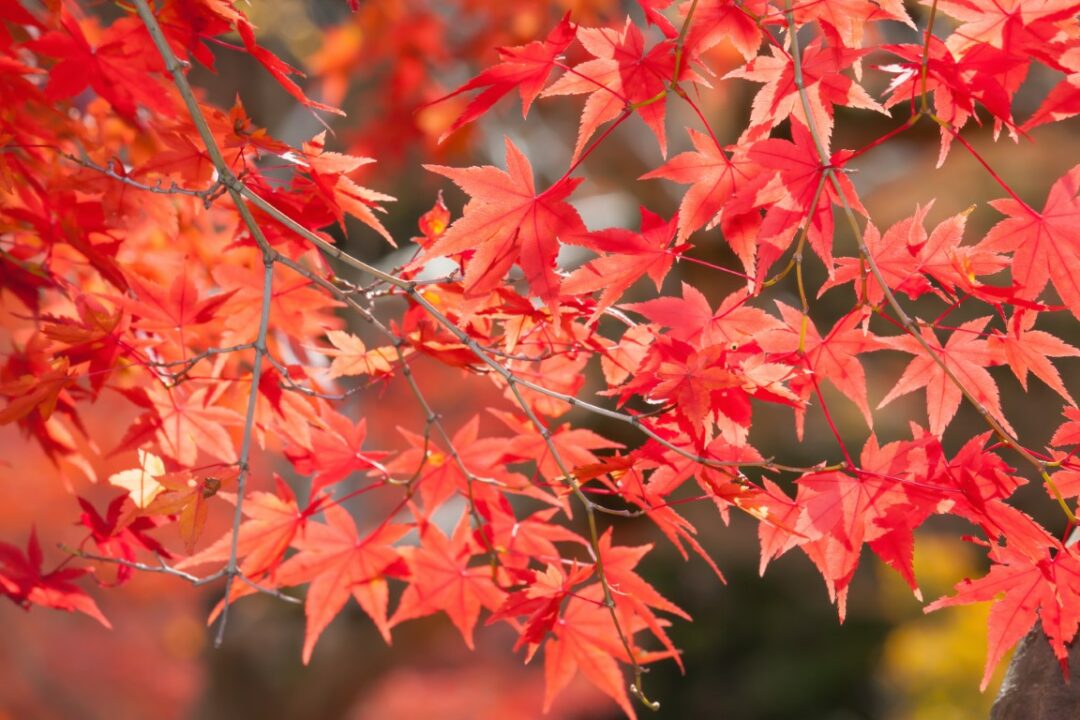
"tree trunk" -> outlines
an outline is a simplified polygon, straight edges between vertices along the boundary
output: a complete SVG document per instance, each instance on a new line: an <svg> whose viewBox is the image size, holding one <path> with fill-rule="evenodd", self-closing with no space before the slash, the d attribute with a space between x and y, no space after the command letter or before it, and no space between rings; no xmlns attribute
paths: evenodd
<svg viewBox="0 0 1080 720"><path fill-rule="evenodd" d="M1080 717L1080 679L1067 682L1041 628L1038 624L1019 644L1008 668L999 693L991 712L991 720L1061 720ZM1071 645L1069 663L1074 675L1080 670L1080 642Z"/></svg>

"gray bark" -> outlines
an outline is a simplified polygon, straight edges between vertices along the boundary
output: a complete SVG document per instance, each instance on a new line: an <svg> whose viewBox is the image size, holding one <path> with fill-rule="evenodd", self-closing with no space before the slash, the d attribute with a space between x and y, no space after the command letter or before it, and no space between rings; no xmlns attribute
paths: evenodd
<svg viewBox="0 0 1080 720"><path fill-rule="evenodd" d="M1008 668L999 693L991 712L990 720L1069 720L1080 719L1080 677L1067 682L1040 626L1036 625L1019 644ZM1080 672L1080 641L1070 648L1069 663L1073 676Z"/></svg>

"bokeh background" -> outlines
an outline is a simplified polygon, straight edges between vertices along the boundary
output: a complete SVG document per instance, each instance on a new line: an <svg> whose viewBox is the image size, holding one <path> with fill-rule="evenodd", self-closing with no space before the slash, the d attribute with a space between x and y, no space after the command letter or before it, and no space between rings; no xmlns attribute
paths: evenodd
<svg viewBox="0 0 1080 720"><path fill-rule="evenodd" d="M486 718L502 720L539 717L543 694L542 662L525 665L505 627L481 629L476 652L469 652L445 617L416 621L397 628L390 648L356 607L345 610L324 635L309 667L300 665L303 610L265 597L246 598L234 609L224 648L213 650L204 620L220 589L196 589L172 578L144 575L118 591L95 593L116 628L109 632L83 617L0 605L0 718ZM986 606L956 608L927 616L901 579L872 557L865 557L852 588L847 621L841 627L820 578L802 554L789 553L759 578L756 526L739 515L726 527L709 507L687 506L686 512L729 581L722 585L701 560L684 561L647 522L619 522L623 544L657 543L641 573L694 617L693 623L675 622L669 634L684 652L685 676L671 663L657 664L646 677L649 693L663 703L657 718L947 720L985 716L1003 670L984 695L977 690L984 660ZM304 86L312 97L345 108L348 118L329 118L331 148L378 159L357 181L397 197L386 225L398 239L415 235L416 222L442 188L456 217L465 198L419 164L501 164L502 136L509 135L532 159L540 187L563 174L573 147L580 99L542 99L523 123L517 100L504 99L486 119L437 145L437 138L464 106L464 97L425 106L495 61L494 46L520 44L545 33L567 9L579 23L618 22L628 13L641 20L636 4L601 0L362 0L353 14L344 0L254 0L245 9L259 28L261 43L310 74ZM938 170L938 129L926 122L859 158L854 181L876 225L883 229L933 200L930 225L979 202L969 221L968 238L977 238L1000 217L984 203L1003 194L973 158L957 146ZM636 118L621 126L578 171L588 179L574 199L590 227L636 227L639 203L668 217L682 190L669 182L634 180L662 162L655 140ZM73 503L55 468L11 428L0 428L0 539L20 545L29 531L29 517L44 537L79 536L69 524ZM244 54L216 46L216 73L197 68L192 78L216 104L227 107L239 96L252 118L282 140L299 144L323 128ZM969 127L963 134L1021 196L1039 207L1050 184L1080 159L1076 122L1041 127L1032 138L994 140L990 128ZM934 520L917 539L916 572L927 600L948 593L955 581L985 572L983 555L957 538L969 529ZM818 409L808 413L806 440L796 442L789 411L763 409L750 439L766 454L810 464L836 451ZM732 48L722 44L707 58L718 79L698 102L722 141L735 142L758 85L718 78L741 61ZM995 369L1006 412L1026 443L1041 448L1051 429L1040 419L1059 410L1057 396L1035 379L1025 395L1006 369ZM483 379L467 380L420 360L419 380L451 428L477 413ZM351 410L368 415L372 448L396 443L396 426L419 423L394 385L363 396ZM839 111L833 148L859 148L906 119L902 106L889 118L867 112ZM611 701L580 679L558 698L547 717L586 720L619 716ZM906 436L908 421L926 422L919 392L876 413L876 430L883 441ZM684 280L703 290L714 304L737 287L738 280L713 270L683 263L667 280L671 289ZM866 360L872 405L883 397L908 361L899 353L877 353ZM340 239L351 252L390 268L406 259L360 228ZM826 390L827 401L851 447L859 448L869 432L852 404ZM674 99L669 104L668 132L672 155L689 145L683 127L699 125L687 106ZM694 256L728 267L739 267L716 231L696 234ZM101 429L100 448L113 447L127 425L104 400L92 412ZM1057 532L1057 519L1039 486L1022 488L1017 502ZM1033 75L1013 110L1018 118L1030 115L1056 77ZM819 327L850 309L850 297L836 290L813 302ZM982 427L966 407L944 438L950 452ZM864 64L868 90L879 98L887 81L870 56ZM877 29L891 42L918 42L910 29L890 24ZM1072 389L1080 364L1067 359L1057 364ZM839 227L836 254L854 254L854 242ZM261 475L279 471L301 485L288 469L263 457ZM100 478L122 468L103 456L95 469ZM814 260L807 265L810 287L820 282L824 271ZM225 514L212 519L206 538L225 532ZM771 297L797 305L793 283ZM92 9L106 24L120 9L104 5ZM623 426L602 431L629 443L636 441ZM925 6L907 3L913 18L925 28ZM378 507L356 510L376 517Z"/></svg>

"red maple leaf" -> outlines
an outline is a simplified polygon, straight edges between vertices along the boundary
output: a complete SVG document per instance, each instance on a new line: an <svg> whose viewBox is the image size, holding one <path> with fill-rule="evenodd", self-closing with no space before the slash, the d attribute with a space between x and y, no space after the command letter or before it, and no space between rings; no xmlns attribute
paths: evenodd
<svg viewBox="0 0 1080 720"><path fill-rule="evenodd" d="M118 359L128 349L122 338L127 326L127 318L121 309L107 307L95 299L81 295L76 301L77 319L47 315L43 316L42 332L57 345L56 355L68 358L74 367L87 362L90 383L96 395L108 380Z"/></svg>
<svg viewBox="0 0 1080 720"><path fill-rule="evenodd" d="M83 255L102 277L121 290L127 289L125 276L118 266L116 258L120 242L113 228L107 223L101 202L83 201L68 189L47 192L44 187L35 184L32 189L22 187L19 196L19 203L4 208L5 214L31 226L47 246L69 245Z"/></svg>
<svg viewBox="0 0 1080 720"><path fill-rule="evenodd" d="M482 608L494 610L501 606L507 594L493 582L491 566L469 566L470 559L479 551L470 540L468 523L463 516L451 538L447 538L436 526L426 522L421 529L421 546L401 549L410 572L410 583L403 593L398 607L390 621L391 628L405 620L444 611L461 633L467 646L473 648L473 631Z"/></svg>
<svg viewBox="0 0 1080 720"><path fill-rule="evenodd" d="M859 562L862 546L866 540L868 521L876 514L872 505L875 500L884 500L889 506L903 501L903 496L895 487L894 483L866 485L859 479L842 472L828 472L805 475L799 479L799 489L796 502L802 509L794 531L808 539L797 544L813 561L824 578L831 600L836 603L841 623L845 619L847 592Z"/></svg>
<svg viewBox="0 0 1080 720"><path fill-rule="evenodd" d="M236 289L203 297L191 277L185 274L178 274L167 288L152 280L147 279L130 272L127 279L134 298L119 295L113 299L122 304L132 315L134 324L147 332L164 333L182 333L189 327L209 323L216 317L221 308L235 293Z"/></svg>
<svg viewBox="0 0 1080 720"><path fill-rule="evenodd" d="M1026 3L1022 0L1000 0L989 4L973 0L940 0L938 9L958 20L959 24L953 33L957 45L961 47L983 43L996 48L1002 48L1028 34L1034 35L1041 25L1053 33L1055 23L1075 16L1080 6L1075 0L1046 0L1035 3Z"/></svg>
<svg viewBox="0 0 1080 720"><path fill-rule="evenodd" d="M48 456L55 460L72 449L69 443L60 442L49 431L47 422L57 410L78 422L73 395L67 389L75 385L78 379L67 358L52 358L44 351L46 343L44 336L39 335L31 339L30 345L24 349L14 347L0 368L0 396L8 398L8 403L0 412L0 426L17 421L21 428L37 438Z"/></svg>
<svg viewBox="0 0 1080 720"><path fill-rule="evenodd" d="M184 384L168 389L154 383L147 392L156 418L156 439L163 453L185 467L195 466L200 453L205 453L226 464L236 463L237 452L227 427L242 424L243 418L236 411L214 402L220 394L221 386L204 385L200 387Z"/></svg>
<svg viewBox="0 0 1080 720"><path fill-rule="evenodd" d="M916 26L904 8L903 0L875 0L871 2L864 0L830 0L829 2L813 3L801 3L793 6L796 22L801 23L816 20L822 24L826 30L826 37L836 37L838 45L849 48L862 48L865 27L869 21L893 20L903 22L914 30Z"/></svg>
<svg viewBox="0 0 1080 720"><path fill-rule="evenodd" d="M724 212L724 207L737 190L746 183L755 172L753 165L742 155L728 155L712 138L692 129L688 129L695 151L681 153L670 159L661 167L642 175L639 179L664 178L678 183L691 185L681 200L678 216L678 239L683 242L695 231L704 226L709 230L718 223L724 223L724 236L749 272L753 271L755 242L751 233L744 231L753 228L754 224L740 232L724 221L731 219Z"/></svg>
<svg viewBox="0 0 1080 720"><path fill-rule="evenodd" d="M984 317L968 321L957 328L943 347L933 331L927 327L921 328L921 336L930 349L1002 426L1011 433L1011 426L1002 412L996 383L985 368L999 362L981 333L991 317ZM887 346L916 355L901 377L877 407L882 408L896 398L923 387L927 388L927 406L931 433L940 437L960 406L963 392L944 370L912 335L881 338Z"/></svg>
<svg viewBox="0 0 1080 720"><path fill-rule="evenodd" d="M953 512L977 523L993 525L994 509L999 505L992 505L993 501L1006 499L1020 486L1027 483L1026 479L1015 474L1014 468L1009 467L1002 458L985 448L992 435L989 431L970 439L951 460L945 461L943 451L937 439L927 446L927 457L932 458L930 470L927 474L930 479L961 491L963 498L957 501ZM989 534L993 536L997 531L992 529Z"/></svg>
<svg viewBox="0 0 1080 720"><path fill-rule="evenodd" d="M794 405L799 403L798 399L784 384L793 374L794 367L786 364L771 362L760 353L720 344L697 346L666 336L657 336L634 376L617 391L623 400L636 393L650 400L670 403L678 427L700 445L711 436L711 426L716 422L733 443L745 440L752 414L751 397Z"/></svg>
<svg viewBox="0 0 1080 720"><path fill-rule="evenodd" d="M549 429L547 433L542 433L526 418L493 409L489 411L515 433L506 441L505 448L508 455L517 459L536 461L539 474L557 486L567 481L563 471L571 471L574 467L598 462L598 457L591 451L601 449L620 449L622 445L606 438L587 428L573 427L568 423Z"/></svg>
<svg viewBox="0 0 1080 720"><path fill-rule="evenodd" d="M753 58L742 68L729 72L724 78L736 77L765 84L753 99L750 124L742 140L757 140L763 138L775 127L790 116L798 120L803 126L813 126L825 145L829 145L833 127L834 105L886 112L856 81L841 73L866 54L867 50L826 46L821 39L815 39L804 47L801 67L806 100L812 117L806 117L802 96L795 82L795 72L793 60L788 53L777 45L771 46L772 57L761 55Z"/></svg>
<svg viewBox="0 0 1080 720"><path fill-rule="evenodd" d="M305 613L307 620L302 658L304 663L308 663L319 636L340 611L351 596L371 618L386 642L390 643L390 629L393 623L387 622L388 592L386 576L400 560L399 551L390 545L409 531L409 526L386 523L361 538L350 513L338 505L330 505L322 509L328 523L308 523L303 534L297 537L292 544L300 551L284 562L273 575L274 582L281 586L290 586L310 582L305 602Z"/></svg>
<svg viewBox="0 0 1080 720"><path fill-rule="evenodd" d="M43 554L35 530L31 530L26 553L7 543L0 542L0 592L28 611L33 604L73 612L77 611L95 619L107 628L112 628L93 599L71 581L88 573L85 568L64 568L42 575Z"/></svg>
<svg viewBox="0 0 1080 720"><path fill-rule="evenodd" d="M304 342L340 325L340 320L333 319L328 309L337 307L341 304L317 288L306 278L278 264L275 268L271 306L271 325L296 338L302 338ZM256 339L264 278L262 267L221 264L213 267L213 278L224 291L237 291L222 308L226 332L221 340L222 344L251 342ZM298 237L290 231L285 237Z"/></svg>
<svg viewBox="0 0 1080 720"><path fill-rule="evenodd" d="M594 319L619 299L642 275L648 275L658 291L674 262L688 246L671 247L674 238L677 216L668 222L641 206L641 232L612 228L589 233L573 242L605 254L579 268L563 281L561 293L573 295L603 290L592 315Z"/></svg>
<svg viewBox="0 0 1080 720"><path fill-rule="evenodd" d="M248 494L243 505L243 514L246 519L240 524L237 545L237 556L242 559L238 568L250 579L277 568L296 536L306 525L307 518L320 502L320 498L315 498L306 510L300 511L292 489L279 477L275 476L276 493L257 491ZM230 558L234 533L230 531L206 548L176 564L178 570L210 563L222 563ZM222 498L231 499L233 495L222 492Z"/></svg>
<svg viewBox="0 0 1080 720"><path fill-rule="evenodd" d="M923 223L932 206L932 202L924 206L918 206L914 214L894 224L883 235L872 223L868 223L864 232L864 240L887 286L895 292L902 292L913 300L932 292L950 301L958 288L969 289L977 276L992 275L1007 266L1007 258L990 251L981 244L961 246L968 213L960 213L941 222L928 234ZM820 286L819 295L838 285L855 282L857 288L865 287L866 301L875 306L883 303L884 293L876 278L866 267L862 257L837 258L835 275Z"/></svg>
<svg viewBox="0 0 1080 720"><path fill-rule="evenodd" d="M411 447L397 455L387 465L387 470L398 477L415 478L413 482L422 501L422 517L428 517L457 492L466 497L471 493L486 496L494 485L506 491L522 491L530 495L535 488L524 476L507 469L509 457L508 437L480 437L478 416L473 416L454 433L452 442L457 458L439 443L403 429L398 428ZM475 477L470 487L470 478L461 469L459 462ZM548 494L536 491L546 499Z"/></svg>
<svg viewBox="0 0 1080 720"><path fill-rule="evenodd" d="M481 529L474 532L474 537L481 546L499 553L501 567L513 573L526 568L534 561L544 564L562 562L562 555L558 551L556 543L570 543L580 548L588 547L588 541L570 529L552 522L553 517L560 511L556 508L545 508L520 519L514 512L513 508L506 496L493 495L492 502L481 498L477 502L477 513L485 522Z"/></svg>
<svg viewBox="0 0 1080 720"><path fill-rule="evenodd" d="M484 71L452 92L434 101L436 103L474 89L485 88L482 92L472 99L464 111L439 138L440 143L456 130L484 114L501 98L517 88L521 97L523 118L527 115L532 103L543 88L552 70L556 68L558 58L574 39L578 27L570 22L569 11L543 41L534 41L523 46L498 48L500 63Z"/></svg>
<svg viewBox="0 0 1080 720"><path fill-rule="evenodd" d="M467 293L474 296L486 294L500 285L512 264L519 263L531 290L553 308L557 302L560 282L555 272L555 262L560 239L569 240L585 233L586 228L576 210L564 201L583 180L579 178L565 178L538 195L535 191L531 163L507 137L507 172L492 166L456 168L425 164L426 169L451 179L471 197L462 214L421 257L420 262L448 255L472 251L465 261L465 286Z"/></svg>
<svg viewBox="0 0 1080 720"><path fill-rule="evenodd" d="M573 156L576 161L599 126L618 117L629 108L633 106L658 140L662 154L666 156L666 104L664 96L668 85L675 79L675 42L671 39L665 39L646 50L643 33L628 17L622 31L611 28L580 28L577 37L593 58L578 64L549 87L543 95L588 94L581 119L578 137ZM683 62L678 80L697 79L696 74Z"/></svg>
<svg viewBox="0 0 1080 720"><path fill-rule="evenodd" d="M100 43L92 45L83 30L83 23L96 30L93 21L83 20L72 14L73 3L65 3L59 6L59 28L46 33L27 45L34 51L59 60L51 69L45 95L48 100L55 101L76 96L89 86L112 105L119 114L134 122L138 106L143 105L167 116L174 114L173 105L164 87L156 82L148 82L147 73L163 70L163 64L156 52L138 52L139 48L132 42L127 33L139 33L146 37L145 28L139 23L114 23L100 33Z"/></svg>
<svg viewBox="0 0 1080 720"><path fill-rule="evenodd" d="M804 403L813 395L820 381L828 380L858 407L868 426L873 427L873 420L868 404L865 372L858 357L862 353L885 349L875 336L862 327L863 312L854 311L841 318L825 336L821 336L811 320L793 307L776 301L786 326L782 329L762 335L758 341L764 351L776 353L805 353L805 364L818 380L805 376L795 375L788 384L791 389ZM805 416L805 406L796 406L796 431L801 438Z"/></svg>
<svg viewBox="0 0 1080 720"><path fill-rule="evenodd" d="M976 44L958 55L939 38L931 36L928 44L889 45L883 48L901 58L903 62L884 65L880 69L896 74L888 89L889 96L883 105L887 108L901 102L913 103L924 91L933 95L934 115L948 124L940 129L942 142L938 162L939 166L944 163L956 131L963 128L970 118L981 124L975 104L980 103L994 118L996 132L1004 125L1015 133L1011 107L1013 96L1022 83L1030 60L1026 55L1010 50L1001 50L985 44Z"/></svg>
<svg viewBox="0 0 1080 720"><path fill-rule="evenodd" d="M313 100L307 97L302 88L290 76L305 77L304 73L285 62L256 42L253 25L241 18L235 22L236 30L240 35L247 52L261 64L275 79L282 88L303 105L313 110L319 110L345 116L344 112L339 109Z"/></svg>
<svg viewBox="0 0 1080 720"><path fill-rule="evenodd" d="M555 698L579 672L590 682L614 700L626 715L635 720L636 715L628 697L626 685L618 663L630 663L626 650L615 629L611 614L604 605L600 585L593 584L570 597L544 645L546 688L544 706L545 713ZM624 635L630 640L645 625L641 619L627 612L620 620ZM642 663L668 656L668 653L645 653L635 649L636 660Z"/></svg>
<svg viewBox="0 0 1080 720"><path fill-rule="evenodd" d="M114 498L107 507L105 517L101 516L90 502L81 497L76 498L83 511L79 522L88 528L99 552L105 556L131 562L136 561L136 551L140 548L147 550L166 560L172 557L169 551L146 533L161 524L158 519L144 516L133 516L129 513L121 513L129 496L127 492ZM132 567L119 563L116 567L116 584L121 584L130 579L134 571Z"/></svg>
<svg viewBox="0 0 1080 720"><path fill-rule="evenodd" d="M822 260L831 275L833 269L832 246L834 226L832 205L846 206L862 214L866 213L848 177L841 170L848 154L844 151L833 153L830 159L833 175L843 194L838 193L833 183L824 177L824 167L814 138L808 128L794 119L791 124L792 141L772 138L754 143L748 151L748 158L765 168L776 172L771 184L760 191L761 200L766 200L766 212L759 231L757 258L759 279L790 246L798 230L805 222L808 226L807 237L811 247Z"/></svg>
<svg viewBox="0 0 1080 720"><path fill-rule="evenodd" d="M745 291L737 291L724 298L715 312L702 292L685 281L682 285L682 298L664 296L640 303L627 304L620 307L639 313L651 322L670 329L665 334L680 341L705 345L724 345L737 348L752 343L760 336L784 327L783 323L765 311L747 304L749 296Z"/></svg>
<svg viewBox="0 0 1080 720"><path fill-rule="evenodd" d="M1056 447L1061 447L1076 444L1080 444L1080 409L1073 407L1065 407L1064 414L1067 420L1058 427L1051 439L1051 444Z"/></svg>
<svg viewBox="0 0 1080 720"><path fill-rule="evenodd" d="M1010 330L1006 333L995 333L989 338L990 348L1002 354L1026 392L1029 370L1060 395L1072 406L1075 402L1066 388L1060 375L1049 358L1054 357L1080 357L1080 350L1048 332L1033 329L1037 317L1036 313L1018 310L1010 322Z"/></svg>
<svg viewBox="0 0 1080 720"><path fill-rule="evenodd" d="M679 654L652 609L657 609L690 620L690 615L663 596L659 592L636 573L634 569L646 554L654 548L651 544L636 547L612 546L612 532L610 528L601 537L598 544L603 565L605 580L610 587L613 598L617 605L629 606L635 615L640 618L675 660L680 669L684 670Z"/></svg>
<svg viewBox="0 0 1080 720"><path fill-rule="evenodd" d="M514 647L515 651L526 645L537 645L541 643L557 622L563 603L572 593L574 588L593 576L594 568L588 565L573 565L567 573L558 565L548 564L544 572L526 571L529 583L526 589L510 593L499 608L488 617L487 624L506 619L527 615L521 634Z"/></svg>
<svg viewBox="0 0 1080 720"><path fill-rule="evenodd" d="M685 41L685 51L695 58L725 40L730 42L747 62L755 57L764 36L757 18L764 18L769 9L767 0L700 0L694 8L690 26ZM684 2L682 9L684 17L691 5Z"/></svg>
<svg viewBox="0 0 1080 720"><path fill-rule="evenodd" d="M1042 124L1059 121L1080 114L1080 48L1073 47L1064 52L1059 59L1067 76L1051 89L1040 106L1022 126L1022 130L1026 132Z"/></svg>
<svg viewBox="0 0 1080 720"><path fill-rule="evenodd" d="M344 229L345 213L350 214L377 232L395 248L396 243L374 212L387 212L378 202L393 202L395 198L359 185L347 176L361 167L376 161L372 158L354 156L325 150L325 130L303 144L302 153L295 161L305 173L293 183L292 191L308 198L312 196L321 199L332 212L340 227Z"/></svg>
<svg viewBox="0 0 1080 720"><path fill-rule="evenodd" d="M860 456L861 469L854 474L840 471L809 473L798 479L799 491L794 504L780 510L775 527L762 528L762 568L772 558L797 545L810 557L824 577L831 599L836 601L841 622L845 619L847 592L856 569L863 544L868 544L881 559L898 571L918 595L912 564L914 542L913 531L934 511L942 493L914 481L925 473L925 456L919 442L896 442L880 447L872 434Z"/></svg>
<svg viewBox="0 0 1080 720"><path fill-rule="evenodd" d="M720 414L744 429L749 427L751 416L750 398L743 388L743 381L728 363L726 346L715 345L699 348L669 337L659 336L654 340L644 361L635 374L621 389L623 399L637 393L653 402L671 403L681 430L701 444L709 434L709 429Z"/></svg>
<svg viewBox="0 0 1080 720"><path fill-rule="evenodd" d="M383 475L388 473L380 461L387 453L362 449L367 433L367 418L362 418L355 424L347 417L326 406L318 425L312 428L310 448L299 445L286 446L285 453L300 473L313 476L312 487L313 494L329 485L339 482L354 472L368 470L373 470Z"/></svg>
<svg viewBox="0 0 1080 720"><path fill-rule="evenodd" d="M989 231L980 246L992 252L1011 252L1013 258L1011 267L1014 280L1019 286L1017 293L1024 298L1037 301L1048 281L1052 281L1055 289L1064 303L1076 317L1080 319L1080 280L1073 269L1080 265L1080 199L1076 196L1080 190L1080 164L1056 181L1050 190L1043 212L1037 212L1013 198L1000 199L990 203L999 211L1008 216Z"/></svg>

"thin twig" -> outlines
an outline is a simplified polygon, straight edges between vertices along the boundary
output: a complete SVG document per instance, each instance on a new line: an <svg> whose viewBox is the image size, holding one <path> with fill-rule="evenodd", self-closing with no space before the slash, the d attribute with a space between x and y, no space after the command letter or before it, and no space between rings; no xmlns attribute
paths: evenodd
<svg viewBox="0 0 1080 720"><path fill-rule="evenodd" d="M219 571L208 576L202 577L191 574L168 565L159 557L159 565L151 565L130 560L91 553L80 549L71 548L61 544L60 549L73 556L89 560L104 562L142 571L175 576L189 582L196 587L207 584L223 577L224 571Z"/></svg>
<svg viewBox="0 0 1080 720"><path fill-rule="evenodd" d="M233 534L229 557L225 570L226 582L221 618L215 640L215 647L222 643L227 622L232 584L238 573L239 528L242 523L246 484L250 471L250 460L255 413L264 356L267 352L267 341L272 297L273 267L277 254L270 246L237 187L239 183L223 157L184 73L186 65L176 57L152 11L145 0L135 0L135 8L147 29L186 107L218 174L218 182L225 186L244 222L260 250L264 266L264 274L259 325L255 344L250 389L238 463L237 496L233 524Z"/></svg>
<svg viewBox="0 0 1080 720"><path fill-rule="evenodd" d="M112 160L106 167L93 162L85 153L80 157L64 152L58 152L60 156L79 165L136 189L157 194L180 195L195 197L202 200L207 207L227 189L219 182L215 182L206 188L199 190L183 187L172 180L168 186L163 185L160 178L155 184L143 183L116 171Z"/></svg>

